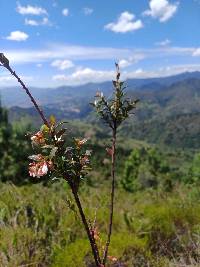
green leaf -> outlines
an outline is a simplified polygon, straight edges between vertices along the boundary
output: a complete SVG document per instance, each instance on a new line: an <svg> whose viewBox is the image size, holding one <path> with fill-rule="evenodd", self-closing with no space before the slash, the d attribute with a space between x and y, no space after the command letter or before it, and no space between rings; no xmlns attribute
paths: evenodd
<svg viewBox="0 0 200 267"><path fill-rule="evenodd" d="M48 133L49 131L49 130L48 126L45 124L41 126L40 131L43 133Z"/></svg>
<svg viewBox="0 0 200 267"><path fill-rule="evenodd" d="M56 121L56 119L54 115L51 115L49 119L50 121L50 123L51 125L55 125Z"/></svg>

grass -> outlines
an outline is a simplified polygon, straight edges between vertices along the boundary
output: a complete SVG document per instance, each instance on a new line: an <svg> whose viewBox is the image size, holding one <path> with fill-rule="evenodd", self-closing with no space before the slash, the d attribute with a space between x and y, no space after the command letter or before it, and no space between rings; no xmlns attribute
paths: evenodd
<svg viewBox="0 0 200 267"><path fill-rule="evenodd" d="M91 257L89 245L82 227L78 219L66 185L61 183L56 183L49 187L45 187L40 184L18 187L8 184L1 184L0 207L0 267L24 266L81 267L91 266ZM109 255L117 258L122 266L144 267L197 266L200 262L200 247L199 243L200 223L200 189L196 188L191 189L181 186L171 193L165 193L157 191L148 191L131 194L118 189L116 196L116 203L113 235ZM107 198L109 188L104 187L97 188L87 188L83 185L81 197L87 214L92 222L96 217L101 240L105 241L106 219L108 215ZM111 260L109 266L117 266Z"/></svg>

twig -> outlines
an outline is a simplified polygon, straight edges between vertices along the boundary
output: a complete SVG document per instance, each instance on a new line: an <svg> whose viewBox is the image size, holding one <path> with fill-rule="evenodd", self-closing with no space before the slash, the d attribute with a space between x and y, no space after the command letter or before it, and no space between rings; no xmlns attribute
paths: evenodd
<svg viewBox="0 0 200 267"><path fill-rule="evenodd" d="M105 248L102 263L103 261L103 265L105 265L107 260L108 252L109 247L112 233L113 217L114 209L114 205L115 187L115 169L116 151L116 134L117 130L116 128L116 124L115 124L113 129L112 146L112 162L111 169L112 183L111 188L110 211L110 216L109 220L108 233L107 240Z"/></svg>
<svg viewBox="0 0 200 267"><path fill-rule="evenodd" d="M5 67L17 80L21 85L23 89L24 89L26 93L29 97L31 101L35 107L43 121L45 125L47 125L48 128L50 128L50 126L46 118L43 113L43 112L39 107L32 95L30 91L26 86L19 76L17 75L15 71L13 71L9 64L9 60L3 55L5 54L0 53L0 58L1 66Z"/></svg>
<svg viewBox="0 0 200 267"><path fill-rule="evenodd" d="M101 260L99 254L99 253L94 237L93 237L89 228L88 223L87 221L84 213L82 207L79 197L76 190L75 191L73 186L71 186L72 192L78 208L79 210L80 215L86 231L89 239L93 254L95 261L97 267L101 267Z"/></svg>

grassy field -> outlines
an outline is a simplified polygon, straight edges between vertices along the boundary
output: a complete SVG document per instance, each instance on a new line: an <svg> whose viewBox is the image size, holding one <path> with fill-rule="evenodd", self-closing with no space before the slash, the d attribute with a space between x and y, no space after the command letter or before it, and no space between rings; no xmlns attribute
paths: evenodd
<svg viewBox="0 0 200 267"><path fill-rule="evenodd" d="M11 184L1 184L0 207L0 267L24 266L81 267L91 266L92 261L88 241L82 226L79 221L69 190L65 184L60 182L47 187L39 184L17 187ZM109 255L117 258L117 262L110 261L109 266L159 267L176 266L200 266L200 242L199 238L200 224L200 187L190 188L183 186L179 186L170 193L165 193L153 190L148 190L132 194L118 188L115 200L116 204L115 209L113 236ZM91 219L91 223L95 220L100 234L99 245L103 246L107 227L106 223L108 215L108 199L109 187L105 184L97 188L89 188L83 185L81 191L81 198L88 217Z"/></svg>

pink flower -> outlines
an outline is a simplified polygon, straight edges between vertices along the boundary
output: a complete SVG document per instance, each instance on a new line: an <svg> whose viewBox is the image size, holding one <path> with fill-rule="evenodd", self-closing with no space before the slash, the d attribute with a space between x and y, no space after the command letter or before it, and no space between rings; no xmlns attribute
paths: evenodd
<svg viewBox="0 0 200 267"><path fill-rule="evenodd" d="M81 160L81 164L82 166L86 165L90 163L89 159L87 155L85 155Z"/></svg>
<svg viewBox="0 0 200 267"><path fill-rule="evenodd" d="M30 163L29 166L29 175L35 177L37 174L37 165L34 161L34 163Z"/></svg>
<svg viewBox="0 0 200 267"><path fill-rule="evenodd" d="M29 164L29 175L33 177L37 177L40 178L40 177L45 175L49 172L48 171L53 169L53 162L51 161L46 161L44 157L43 156L39 154L40 155L36 155L35 158L37 161L38 162L33 162Z"/></svg>
<svg viewBox="0 0 200 267"><path fill-rule="evenodd" d="M44 161L39 167L38 171L37 176L40 176L38 177L46 175L48 172L48 167L47 162Z"/></svg>
<svg viewBox="0 0 200 267"><path fill-rule="evenodd" d="M42 132L40 131L38 132L34 135L31 137L32 142L38 145L42 145L45 144L45 140Z"/></svg>
<svg viewBox="0 0 200 267"><path fill-rule="evenodd" d="M114 261L112 262L116 262L118 259L116 257L112 256L108 256L109 260Z"/></svg>

